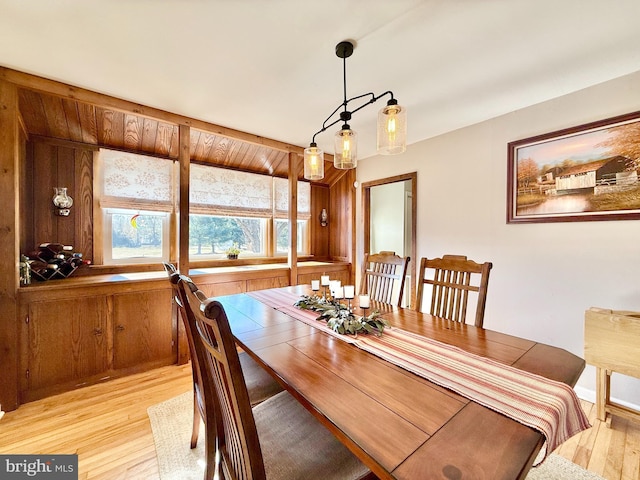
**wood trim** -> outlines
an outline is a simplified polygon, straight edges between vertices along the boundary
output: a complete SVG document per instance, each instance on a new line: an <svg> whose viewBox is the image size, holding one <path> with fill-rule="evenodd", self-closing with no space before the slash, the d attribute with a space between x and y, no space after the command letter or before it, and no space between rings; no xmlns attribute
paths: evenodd
<svg viewBox="0 0 640 480"><path fill-rule="evenodd" d="M99 151L102 147L98 146L98 145L81 142L72 141L60 139L32 134L29 138L30 141L36 142L40 142L60 147L63 147L75 149L82 149L95 151ZM138 152L122 150L131 153L135 153L139 155L141 154ZM117 149L110 148L109 149L115 150ZM170 156L165 158L170 159Z"/></svg>
<svg viewBox="0 0 640 480"><path fill-rule="evenodd" d="M100 204L103 194L103 175L102 160L99 153L93 154L93 203L92 207L93 217L93 265L103 265L104 259L104 222L102 210Z"/></svg>
<svg viewBox="0 0 640 480"><path fill-rule="evenodd" d="M350 237L350 246L347 259L351 265L350 274L350 284L355 285L356 268L355 261L357 254L356 221L355 187L356 178L356 168L347 171L347 197L346 201L350 212L348 227L343 225L339 228L346 228Z"/></svg>
<svg viewBox="0 0 640 480"><path fill-rule="evenodd" d="M411 235L412 247L410 255L411 259L408 269L412 280L409 286L410 301L412 306L416 304L416 285L417 263L418 263L417 254L417 172L410 172L412 173L403 174L370 181L362 183L362 209L364 245L364 255L371 253L370 250L370 229L371 225L370 210L370 204L371 198L370 193L370 189L375 186L398 182L411 181L412 193L412 228Z"/></svg>
<svg viewBox="0 0 640 480"><path fill-rule="evenodd" d="M289 245L288 261L290 272L289 281L290 285L297 285L297 263L298 259L297 250L297 220L298 212L297 208L298 188L298 176L301 160L298 154L291 152L289 155L289 173L288 177L289 191Z"/></svg>
<svg viewBox="0 0 640 480"><path fill-rule="evenodd" d="M180 167L179 182L179 212L178 216L179 244L179 248L178 263L180 272L189 272L189 221L190 175L190 127L186 125L180 125L179 130L179 163Z"/></svg>
<svg viewBox="0 0 640 480"><path fill-rule="evenodd" d="M0 243L3 247L4 266L0 271L0 308L3 320L0 324L0 364L3 372L0 376L0 402L5 410L14 410L18 404L18 365L18 345L17 292L19 279L18 260L20 253L18 236L20 232L18 214L20 198L18 184L19 173L20 141L18 115L18 95L16 86L0 80L0 154L0 191L2 192L3 206L0 210Z"/></svg>

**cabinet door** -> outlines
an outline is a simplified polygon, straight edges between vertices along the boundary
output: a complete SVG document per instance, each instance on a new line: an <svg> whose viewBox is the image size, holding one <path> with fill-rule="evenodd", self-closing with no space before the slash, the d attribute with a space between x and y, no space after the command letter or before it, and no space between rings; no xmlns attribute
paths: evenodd
<svg viewBox="0 0 640 480"><path fill-rule="evenodd" d="M27 369L28 389L32 394L36 390L59 385L70 385L83 383L83 379L104 372L108 370L106 319L106 296L92 296L65 300L34 302L29 305Z"/></svg>
<svg viewBox="0 0 640 480"><path fill-rule="evenodd" d="M248 279L246 285L246 290L247 292L271 288L276 288L289 286L289 279L283 276L278 277Z"/></svg>
<svg viewBox="0 0 640 480"><path fill-rule="evenodd" d="M240 293L244 293L246 289L246 282L243 280L230 282L214 283L203 284L199 285L200 290L208 297L222 296L236 294Z"/></svg>
<svg viewBox="0 0 640 480"><path fill-rule="evenodd" d="M114 358L113 369L122 369L136 366L165 365L175 363L177 359L176 336L176 325L172 315L172 289L165 289L113 295Z"/></svg>

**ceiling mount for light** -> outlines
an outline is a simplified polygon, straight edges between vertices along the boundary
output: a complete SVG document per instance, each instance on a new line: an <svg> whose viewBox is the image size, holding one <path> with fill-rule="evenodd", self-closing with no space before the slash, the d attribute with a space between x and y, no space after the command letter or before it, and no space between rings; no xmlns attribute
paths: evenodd
<svg viewBox="0 0 640 480"><path fill-rule="evenodd" d="M398 154L404 152L406 148L406 109L400 106L391 91L387 91L377 96L372 92L360 95L347 99L346 90L346 59L352 55L355 45L350 41L342 41L336 45L335 52L338 57L343 59L343 101L327 118L323 123L321 129L315 133L309 147L304 150L304 178L311 180L318 180L324 178L324 153L316 144L316 136L339 122L343 122L342 128L335 134L334 166L339 169L346 169L355 168L357 164L357 134L352 130L348 122L352 119L352 115L366 106L375 102L387 94L391 97L384 108L378 113L377 140L377 153L382 154ZM369 98L366 102L349 111L348 104L352 101ZM335 115L342 108L338 118L332 121Z"/></svg>

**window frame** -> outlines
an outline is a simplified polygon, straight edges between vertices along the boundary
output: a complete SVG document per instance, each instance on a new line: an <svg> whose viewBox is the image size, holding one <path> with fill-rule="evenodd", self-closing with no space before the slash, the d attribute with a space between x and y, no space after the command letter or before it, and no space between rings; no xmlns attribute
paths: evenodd
<svg viewBox="0 0 640 480"><path fill-rule="evenodd" d="M171 213L166 211L158 210L139 209L108 207L102 209L102 224L103 228L102 241L102 264L107 266L158 263L169 260L171 248ZM125 214L129 215L142 214L157 216L162 218L161 250L161 256L143 257L113 258L113 214Z"/></svg>
<svg viewBox="0 0 640 480"><path fill-rule="evenodd" d="M94 252L93 265L113 267L137 264L149 264L176 260L179 249L179 179L180 165L176 159L103 148L94 154ZM107 151L111 154L138 157L147 157L158 160L172 162L170 184L171 200L156 201L142 198L107 196L103 192L105 170L99 154L103 151ZM165 215L163 222L163 257L136 257L129 259L114 259L112 242L113 238L112 224L108 211L117 210L132 212L148 212L154 214ZM262 229L263 253L257 254L243 253L240 258L254 263L257 259L267 260L272 259L279 261L290 252L277 252L276 221L289 221L288 212L276 208L276 182L283 182L283 178L243 171L239 171L244 175L249 174L270 178L272 187L270 209L243 207L218 207L192 203L189 198L189 215L208 215L216 217L257 218L264 222ZM300 242L296 242L299 256L310 256L311 238L310 212L298 212L297 219ZM223 260L227 261L226 256L219 253L195 257L189 253L189 263L217 264ZM224 170L224 167L217 165L205 165L191 160L191 165L199 165ZM282 188L280 194L280 207L282 208ZM311 200L309 191L308 200L309 205ZM299 184L308 183L298 180ZM164 242L168 234L169 240Z"/></svg>

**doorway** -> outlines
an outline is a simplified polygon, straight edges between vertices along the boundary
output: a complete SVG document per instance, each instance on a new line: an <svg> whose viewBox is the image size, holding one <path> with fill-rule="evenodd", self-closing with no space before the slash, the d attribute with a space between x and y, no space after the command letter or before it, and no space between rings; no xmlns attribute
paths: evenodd
<svg viewBox="0 0 640 480"><path fill-rule="evenodd" d="M364 226L364 253L376 253L382 251L392 251L401 256L408 256L412 259L409 263L408 276L405 282L405 299L402 306L411 307L415 304L416 286L416 233L417 189L417 172L362 183L363 218Z"/></svg>

